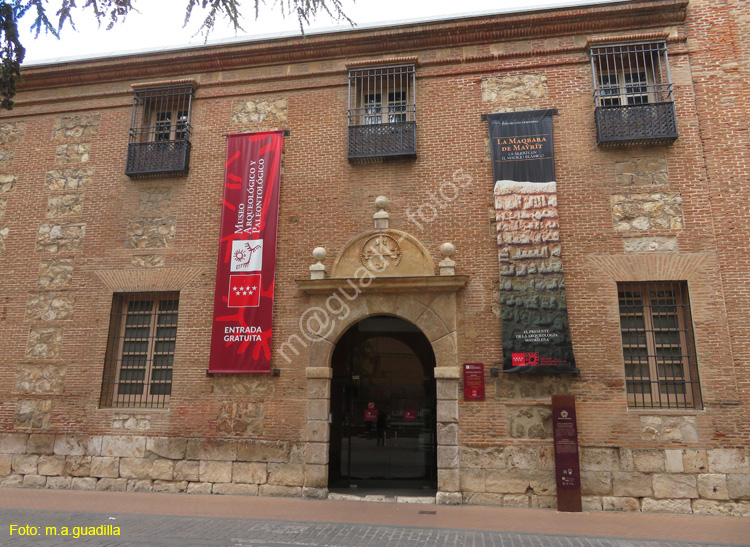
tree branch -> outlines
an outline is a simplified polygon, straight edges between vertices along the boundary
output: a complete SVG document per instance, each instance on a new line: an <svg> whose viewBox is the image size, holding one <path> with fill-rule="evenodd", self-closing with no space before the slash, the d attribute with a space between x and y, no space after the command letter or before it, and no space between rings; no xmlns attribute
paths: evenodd
<svg viewBox="0 0 750 547"><path fill-rule="evenodd" d="M95 18L100 26L105 21L107 30L124 21L129 13L137 11L134 6L135 0L81 0L82 5L77 4L77 0L62 0L54 23L47 15L47 0L0 0L0 108L12 109L17 84L22 81L20 69L26 52L19 39L18 24L25 15L33 15L30 29L35 38L42 32L51 34L59 39L61 31L67 24L75 31L74 14L88 10ZM183 26L187 26L195 11L201 11L203 20L196 34L203 34L207 40L219 17L226 17L236 32L245 32L241 24L243 0L185 0L187 4ZM323 12L336 21L345 21L354 26L353 21L344 13L341 0L274 0L271 9L279 9L284 17L295 16L299 23L302 34L314 18ZM261 17L261 5L266 6L266 0L252 0L256 20Z"/></svg>

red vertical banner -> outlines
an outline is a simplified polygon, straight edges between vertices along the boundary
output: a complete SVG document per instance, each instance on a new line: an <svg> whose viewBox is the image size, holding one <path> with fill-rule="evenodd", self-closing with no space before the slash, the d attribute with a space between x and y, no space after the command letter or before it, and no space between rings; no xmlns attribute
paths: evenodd
<svg viewBox="0 0 750 547"><path fill-rule="evenodd" d="M270 373L272 327L281 159L283 140L283 132L265 132L251 134L229 135L227 149L212 331L209 373Z"/></svg>

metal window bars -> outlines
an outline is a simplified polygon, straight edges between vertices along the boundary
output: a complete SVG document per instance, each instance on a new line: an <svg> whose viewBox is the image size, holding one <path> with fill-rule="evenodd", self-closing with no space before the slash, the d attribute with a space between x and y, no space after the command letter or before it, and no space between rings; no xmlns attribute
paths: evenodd
<svg viewBox="0 0 750 547"><path fill-rule="evenodd" d="M127 293L114 295L110 321L108 345L105 362L100 403L102 407L165 407L171 395L173 365L176 341L179 298L178 292L164 293Z"/></svg>
<svg viewBox="0 0 750 547"><path fill-rule="evenodd" d="M666 41L640 43L596 46L591 47L591 60L594 77L594 94L598 106L621 106L639 104L669 102L673 102L673 90L669 68Z"/></svg>
<svg viewBox="0 0 750 547"><path fill-rule="evenodd" d="M598 145L603 146L671 142L678 137L674 105L673 88L669 66L666 41L594 46L590 49L596 111Z"/></svg>
<svg viewBox="0 0 750 547"><path fill-rule="evenodd" d="M126 174L131 177L181 175L187 174L189 168L190 142L192 130L190 122L190 115L194 90L193 85L180 85L178 86L139 90L135 91L131 123Z"/></svg>
<svg viewBox="0 0 750 547"><path fill-rule="evenodd" d="M416 128L415 69L414 64L382 67L353 69L349 72L348 121L349 133L349 159L372 158L379 158L391 156L416 156Z"/></svg>
<svg viewBox="0 0 750 547"><path fill-rule="evenodd" d="M701 396L687 284L683 281L651 281L647 282L618 282L618 292L626 390L629 406L639 408L702 408Z"/></svg>

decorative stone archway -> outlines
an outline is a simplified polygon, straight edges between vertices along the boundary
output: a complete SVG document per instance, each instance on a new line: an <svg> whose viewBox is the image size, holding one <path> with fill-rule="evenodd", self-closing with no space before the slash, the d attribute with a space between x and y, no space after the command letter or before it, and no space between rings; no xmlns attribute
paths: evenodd
<svg viewBox="0 0 750 547"><path fill-rule="evenodd" d="M380 197L375 201L378 209L374 216L375 229L358 235L347 244L335 260L329 278L324 276L325 249L318 248L313 253L318 262L311 267L311 279L296 281L301 290L310 295L310 310L318 310L321 314L307 334L311 341L306 372L308 385L307 422L305 433L306 492L311 496L319 496L326 492L328 482L329 420L332 369L331 360L336 343L349 328L365 318L377 315L388 315L404 319L416 325L428 339L434 351L437 410L438 503L461 503L458 463L458 388L459 374L457 346L457 292L468 283L468 276L454 275L453 246L448 243L440 247L444 258L439 264L440 274L436 276L434 263L427 249L415 238L407 233L388 228L387 199Z"/></svg>

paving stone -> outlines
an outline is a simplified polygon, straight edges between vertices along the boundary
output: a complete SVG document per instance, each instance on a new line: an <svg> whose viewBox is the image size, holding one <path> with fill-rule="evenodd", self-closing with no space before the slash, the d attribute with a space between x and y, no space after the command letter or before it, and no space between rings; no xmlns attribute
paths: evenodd
<svg viewBox="0 0 750 547"><path fill-rule="evenodd" d="M174 515L118 514L115 520L103 521L117 526L123 531L120 537L81 539L63 544L98 545L106 544L118 547L142 546L159 547L170 547L190 545L204 545L208 547L265 545L270 546L343 546L366 545L370 547L484 547L516 546L563 547L697 547L698 543L661 540L648 540L613 538L600 536L543 534L532 532L493 532L477 530L432 527L431 523L439 519L440 507L433 506L435 513L420 514L415 526L404 526L318 522L298 520L275 520ZM75 510L51 511L8 509L0 513L0 526L7 532L9 524L21 522L42 523L46 526L69 526L72 521L88 524L95 518ZM12 545L52 545L49 538L30 538L28 544L14 538ZM604 518L610 515L599 515Z"/></svg>

